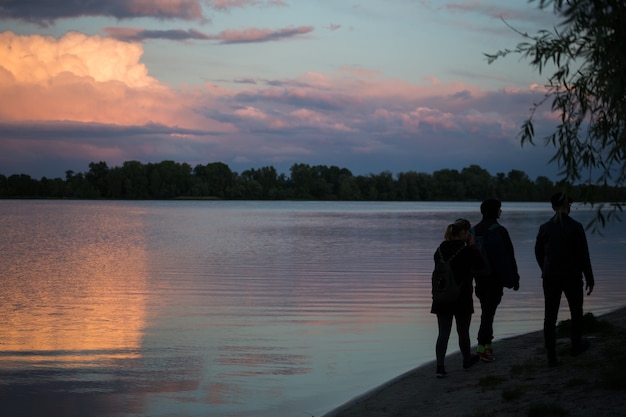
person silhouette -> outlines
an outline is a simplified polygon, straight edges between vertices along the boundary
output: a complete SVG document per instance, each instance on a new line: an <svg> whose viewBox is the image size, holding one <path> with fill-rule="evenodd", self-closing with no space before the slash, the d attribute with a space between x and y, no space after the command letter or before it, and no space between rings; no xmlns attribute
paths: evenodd
<svg viewBox="0 0 626 417"><path fill-rule="evenodd" d="M545 310L544 315L544 337L548 366L557 366L559 363L556 350L556 326L561 297L565 293L571 316L571 356L578 356L589 348L589 341L583 338L583 303L584 299L583 282L583 275L587 295L591 295L595 285L595 280L592 268L586 236L582 224L571 218L570 213L572 201L565 192L557 192L551 196L551 205L555 213L551 219L539 227L535 245L535 256L542 273Z"/></svg>

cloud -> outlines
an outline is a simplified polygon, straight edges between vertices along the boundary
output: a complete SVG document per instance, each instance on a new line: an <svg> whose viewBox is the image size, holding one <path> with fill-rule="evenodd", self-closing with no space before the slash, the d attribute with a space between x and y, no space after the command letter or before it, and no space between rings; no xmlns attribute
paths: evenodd
<svg viewBox="0 0 626 417"><path fill-rule="evenodd" d="M8 31L0 33L0 65L19 83L42 85L48 84L50 80L67 73L77 77L89 77L96 82L117 81L131 87L144 87L155 85L158 81L148 76L147 68L138 61L143 52L141 46L122 43L96 35L88 36L78 32L70 32L59 39L49 36L34 35L20 36Z"/></svg>
<svg viewBox="0 0 626 417"><path fill-rule="evenodd" d="M361 77L364 76L369 77L367 78L380 76L380 71L374 71L367 69L358 68L352 67L345 66L341 67L341 71L343 71L347 73L351 73Z"/></svg>
<svg viewBox="0 0 626 417"><path fill-rule="evenodd" d="M503 6L504 3L497 4L480 1L472 1L474 2L454 3L449 3L444 6L446 10L453 13L470 14L475 14L493 19L531 23L535 24L539 22L550 25L554 24L554 16L550 11L548 6L545 11L538 7L530 7L522 9L514 7L509 7Z"/></svg>
<svg viewBox="0 0 626 417"><path fill-rule="evenodd" d="M0 19L18 19L43 25L48 25L61 18L71 18L85 16L98 16L113 17L119 19L125 19L143 17L152 17L162 19L176 19L205 21L200 1L196 0L112 0L102 1L80 0L56 0L52 2L48 0L4 0L0 5Z"/></svg>
<svg viewBox="0 0 626 417"><path fill-rule="evenodd" d="M218 10L225 11L235 8L242 8L250 6L265 6L282 7L287 6L285 2L281 0L268 0L264 1L258 0L210 0L206 3L214 9Z"/></svg>
<svg viewBox="0 0 626 417"><path fill-rule="evenodd" d="M493 6L495 5L481 2L470 2L468 3L456 3L458 4L451 3L446 5L445 7L448 11L466 13L474 13L500 19L509 19L514 16L523 16L521 12L518 10L510 8L504 8L500 6Z"/></svg>
<svg viewBox="0 0 626 417"><path fill-rule="evenodd" d="M194 29L186 30L170 29L172 30L148 30L140 28L118 27L106 27L102 29L105 34L110 37L117 40L127 42L139 42L151 39L165 39L178 41L193 40L212 40L217 38L214 36L208 35Z"/></svg>
<svg viewBox="0 0 626 417"><path fill-rule="evenodd" d="M27 170L30 175L41 171L44 176L55 177L69 169L79 172L86 171L89 162L104 161L113 165L121 165L124 161L135 160L159 162L171 158L174 151L177 155L176 161L192 161L199 155L206 155L210 153L212 145L211 140L198 141L199 137L205 138L218 137L220 132L201 131L151 123L143 125L124 126L113 124L60 121L39 122L34 121L27 124L0 122L0 148L3 152L0 156L0 167L11 170L2 174L24 173L25 164L32 164L36 168ZM56 168L56 174L51 174L49 166Z"/></svg>
<svg viewBox="0 0 626 417"><path fill-rule="evenodd" d="M236 78L237 90L214 84L175 89L158 82L140 61L143 51L141 44L72 32L58 38L35 35L25 36L5 32L0 34L0 143L0 164L7 174L23 172L22 166L37 167L27 173L55 176L43 170L54 161L54 169L85 171L89 162L104 160L112 166L130 160L156 162L166 159L193 164L221 161L239 170L268 165L284 170L294 163L331 164L347 167L357 174L364 169L373 172L392 169L400 171L416 169L428 172L441 167L462 167L495 159L505 167L522 167L516 136L520 122L533 98L543 93L531 89L486 91L460 82L443 82L432 78L417 84L385 77L377 71L345 67L329 73L311 72L289 79ZM525 150L531 163L545 165L547 159Z"/></svg>
<svg viewBox="0 0 626 417"><path fill-rule="evenodd" d="M269 29L251 28L243 30L227 30L215 35L206 34L193 29L187 30L149 30L138 28L108 27L102 29L109 36L117 40L128 42L139 42L150 39L166 39L179 41L194 40L214 40L224 44L249 43L265 42L282 40L297 37L311 32L315 29L310 26L303 26L299 27L293 27L274 30Z"/></svg>
<svg viewBox="0 0 626 417"><path fill-rule="evenodd" d="M218 37L224 43L242 43L263 42L280 40L294 37L309 33L315 29L311 26L302 26L298 27L293 27L276 30L253 28L242 30L227 30L220 33Z"/></svg>
<svg viewBox="0 0 626 417"><path fill-rule="evenodd" d="M59 120L126 125L140 125L156 122L167 125L184 124L188 127L207 126L211 128L219 125L198 116L194 109L198 104L196 95L191 92L175 91L149 76L147 68L139 60L143 52L142 45L121 42L96 35L89 36L72 31L58 39L36 35L18 36L11 32L0 33L0 92L4 99L0 101L0 121ZM204 104L210 101L211 95L202 98Z"/></svg>
<svg viewBox="0 0 626 417"><path fill-rule="evenodd" d="M81 0L3 0L0 4L0 20L15 19L35 23L45 27L51 25L58 19L99 16L120 19L128 19L148 17L166 20L180 20L206 22L208 21L203 12L203 4L217 11L226 11L236 8L255 7L285 7L286 3L281 0L170 0L109 0L103 1Z"/></svg>

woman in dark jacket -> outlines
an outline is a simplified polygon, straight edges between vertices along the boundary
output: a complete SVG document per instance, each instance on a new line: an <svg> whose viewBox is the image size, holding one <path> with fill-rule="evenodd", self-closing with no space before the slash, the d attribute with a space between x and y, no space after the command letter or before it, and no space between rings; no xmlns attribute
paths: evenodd
<svg viewBox="0 0 626 417"><path fill-rule="evenodd" d="M482 256L473 241L470 231L470 222L464 219L459 219L447 226L444 236L444 240L433 256L436 263L442 255L446 261L452 257L451 264L455 279L461 286L459 298L454 302L445 304L432 301L431 313L436 314L438 323L438 336L436 344L436 360L437 364L436 377L441 378L447 376L444 363L453 322L455 319L460 351L463 356L463 368L467 369L479 361L479 356L471 354L469 333L471 317L474 312L473 303L473 280L475 276L474 271L481 271L484 267Z"/></svg>

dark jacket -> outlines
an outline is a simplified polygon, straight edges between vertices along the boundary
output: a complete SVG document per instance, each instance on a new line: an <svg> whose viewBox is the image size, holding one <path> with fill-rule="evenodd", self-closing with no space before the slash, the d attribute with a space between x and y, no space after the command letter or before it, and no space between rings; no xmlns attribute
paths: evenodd
<svg viewBox="0 0 626 417"><path fill-rule="evenodd" d="M500 233L503 246L499 252L500 258L498 263L500 267L496 268L497 265L492 265L494 272L498 271L499 273L509 275L519 284L520 278L516 261L513 244L507 229L498 223L497 219L484 217L479 223L474 226L475 236L483 236L489 228L494 224L498 224L497 228L492 231L495 233ZM502 277L498 276L479 276L477 280L477 292L482 287L487 285L492 286L502 286Z"/></svg>
<svg viewBox="0 0 626 417"><path fill-rule="evenodd" d="M567 213L557 212L550 220L540 226L535 245L535 254L537 262L542 271L542 279L547 280L567 278L582 283L583 273L587 284L594 285L594 279L585 232L582 224L574 220Z"/></svg>
<svg viewBox="0 0 626 417"><path fill-rule="evenodd" d="M443 257L447 260L458 251L460 247L465 246L454 258L451 262L453 272L456 281L461 283L461 291L458 302L452 305L444 305L433 302L431 309L431 313L436 314L471 314L474 312L473 303L473 286L472 284L475 272L484 268L482 257L476 246L467 246L465 242L460 240L450 240L442 242L440 246ZM433 258L436 263L439 258L439 254L436 250Z"/></svg>

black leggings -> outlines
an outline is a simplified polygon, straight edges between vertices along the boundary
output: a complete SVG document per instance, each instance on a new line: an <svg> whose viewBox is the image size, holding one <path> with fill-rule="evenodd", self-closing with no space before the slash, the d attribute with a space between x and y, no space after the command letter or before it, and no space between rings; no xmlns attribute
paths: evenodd
<svg viewBox="0 0 626 417"><path fill-rule="evenodd" d="M465 361L470 358L470 339L469 332L471 321L471 313L469 314L438 314L437 316L439 333L436 344L436 360L438 365L444 365L444 362L447 350L448 343L451 332L453 321L455 318L460 350Z"/></svg>

